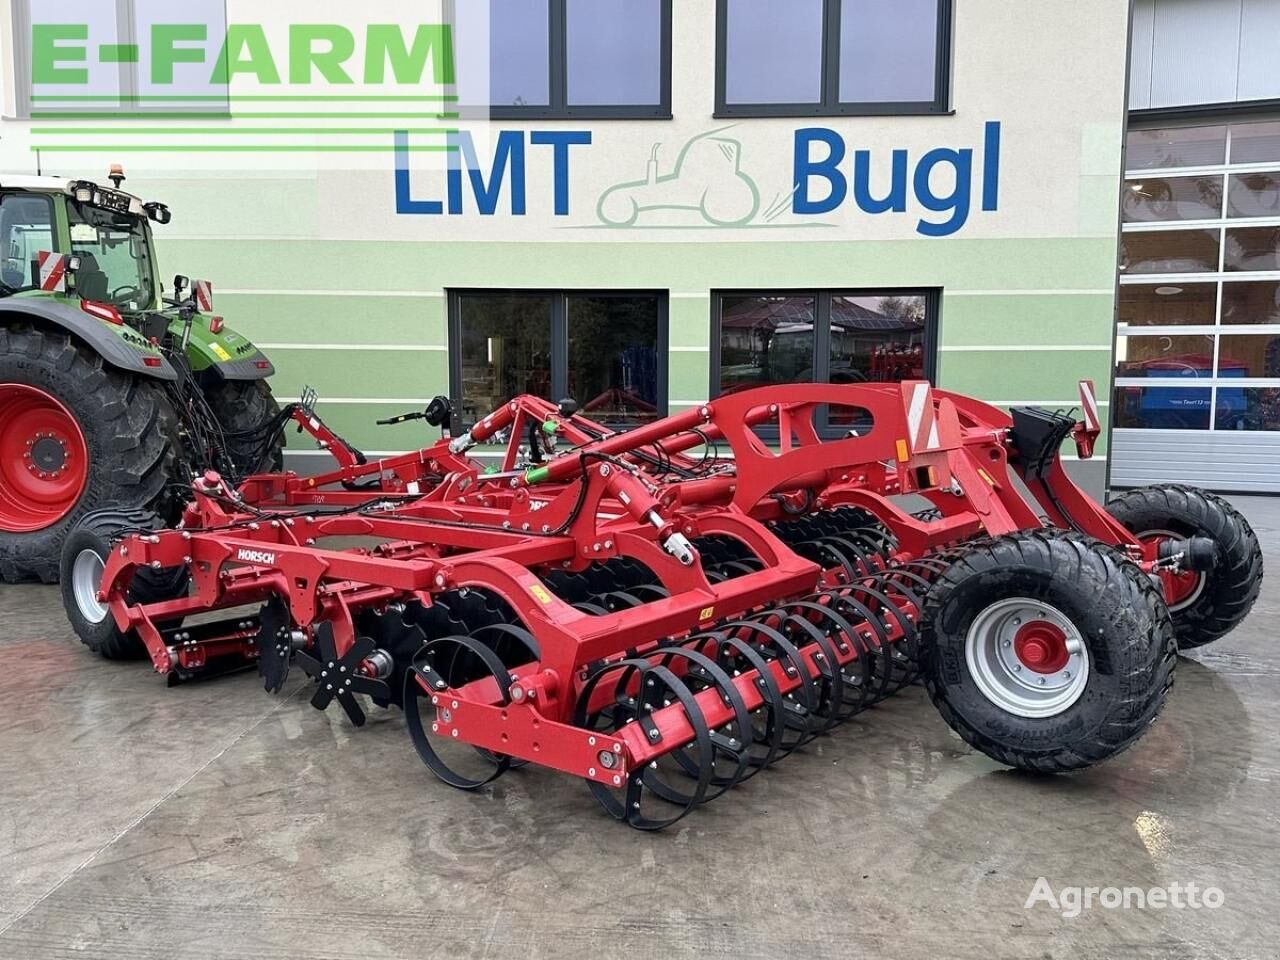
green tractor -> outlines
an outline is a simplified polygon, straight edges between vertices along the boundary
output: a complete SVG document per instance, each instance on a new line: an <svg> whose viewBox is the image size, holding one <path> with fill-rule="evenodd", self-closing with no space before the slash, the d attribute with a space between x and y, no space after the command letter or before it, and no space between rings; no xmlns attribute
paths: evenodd
<svg viewBox="0 0 1280 960"><path fill-rule="evenodd" d="M174 522L193 475L212 468L234 479L281 467L284 419L267 383L274 366L253 344L212 315L212 291L208 283L176 277L171 297L162 295L150 223L169 223L170 209L120 191L124 172L112 167L113 190L90 181L0 174L0 581L57 580L61 545L70 528L85 514L108 504Z"/></svg>

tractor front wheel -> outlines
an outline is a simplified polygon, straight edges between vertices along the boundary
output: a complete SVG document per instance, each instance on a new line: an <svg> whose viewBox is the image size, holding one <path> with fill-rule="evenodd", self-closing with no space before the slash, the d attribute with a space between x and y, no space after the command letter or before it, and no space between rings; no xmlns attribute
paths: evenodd
<svg viewBox="0 0 1280 960"><path fill-rule="evenodd" d="M964 740L985 754L1009 766L1050 774L1080 769L1109 758L1136 740L1156 718L1172 683L1176 651L1172 623L1159 591L1137 566L1112 549L1086 539L1037 530L980 542L965 548L931 588L924 611L924 677L929 694L945 719Z"/></svg>
<svg viewBox="0 0 1280 960"><path fill-rule="evenodd" d="M107 368L98 355L62 334L26 326L0 327L0 582L37 578L45 582L57 582L61 545L78 517L104 503L119 502L139 507L162 507L177 464L176 416L160 384Z"/></svg>
<svg viewBox="0 0 1280 960"><path fill-rule="evenodd" d="M1163 485L1127 490L1109 503L1107 510L1143 543L1157 543L1163 540L1203 537L1214 542L1217 552L1216 564L1207 571L1160 571L1160 577L1173 618L1179 648L1185 650L1201 646L1224 636L1244 619L1258 598L1263 575L1263 557L1259 542L1247 520L1227 500L1206 491L1179 485Z"/></svg>

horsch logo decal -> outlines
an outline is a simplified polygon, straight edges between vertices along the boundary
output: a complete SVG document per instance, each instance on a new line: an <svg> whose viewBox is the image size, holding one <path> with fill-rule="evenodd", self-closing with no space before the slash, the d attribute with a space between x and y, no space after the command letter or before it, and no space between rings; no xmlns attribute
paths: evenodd
<svg viewBox="0 0 1280 960"><path fill-rule="evenodd" d="M237 554L237 559L247 563L267 565L274 565L276 561L276 556L274 553L256 550L246 549L240 549Z"/></svg>

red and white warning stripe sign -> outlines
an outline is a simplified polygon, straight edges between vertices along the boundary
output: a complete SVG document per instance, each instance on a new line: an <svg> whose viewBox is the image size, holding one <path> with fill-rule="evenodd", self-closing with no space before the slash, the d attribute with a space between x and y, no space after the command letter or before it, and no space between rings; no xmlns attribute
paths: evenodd
<svg viewBox="0 0 1280 960"><path fill-rule="evenodd" d="M917 454L939 449L941 445L935 407L933 401L931 386L927 381L912 381L902 383L903 400L906 405L909 437L912 451Z"/></svg>
<svg viewBox="0 0 1280 960"><path fill-rule="evenodd" d="M1100 431L1101 428L1095 386L1093 380L1080 380L1079 385L1079 390L1081 401L1081 405L1087 429L1091 431Z"/></svg>
<svg viewBox="0 0 1280 960"><path fill-rule="evenodd" d="M66 271L68 256L40 250L37 254L40 289L46 292L66 292Z"/></svg>
<svg viewBox="0 0 1280 960"><path fill-rule="evenodd" d="M203 313L211 312L213 308L213 300L212 285L210 281L202 280L196 280L193 285L195 298L198 310Z"/></svg>

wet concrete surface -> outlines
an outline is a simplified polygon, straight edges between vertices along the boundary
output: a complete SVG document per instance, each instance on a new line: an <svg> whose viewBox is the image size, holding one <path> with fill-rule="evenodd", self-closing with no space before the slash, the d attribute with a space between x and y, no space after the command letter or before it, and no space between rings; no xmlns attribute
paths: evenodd
<svg viewBox="0 0 1280 960"><path fill-rule="evenodd" d="M282 697L267 696L253 674L169 688L144 665L104 663L83 650L64 622L56 588L0 586L0 958L186 958L633 957L1208 958L1275 958L1280 937L1280 651L1274 633L1280 610L1280 499L1235 498L1260 532L1274 576L1245 627L1178 666L1178 680L1164 715L1137 746L1108 764L1069 778L1036 778L1005 771L952 736L920 688L910 689L655 836L608 821L580 782L543 770L514 771L480 794L461 793L438 783L416 759L398 713L376 713L363 731L311 708L296 673ZM1048 905L1024 906L1039 876L1053 888L1215 886L1224 893L1218 909L1091 909L1070 920Z"/></svg>

